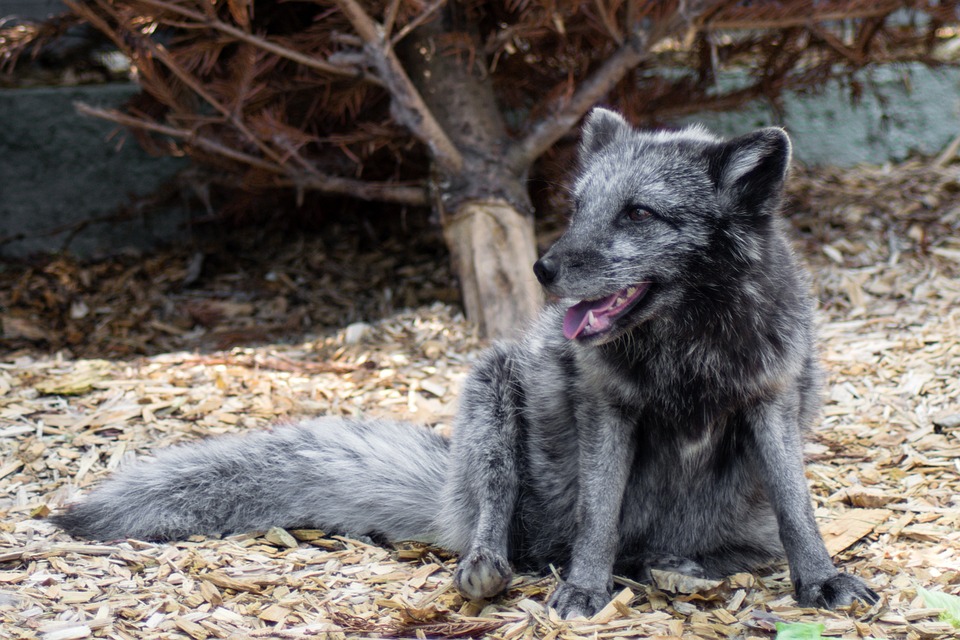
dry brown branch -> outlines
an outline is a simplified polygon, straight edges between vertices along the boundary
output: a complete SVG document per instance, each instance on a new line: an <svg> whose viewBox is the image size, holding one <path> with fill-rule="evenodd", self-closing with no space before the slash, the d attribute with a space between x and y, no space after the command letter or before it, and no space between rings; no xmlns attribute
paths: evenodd
<svg viewBox="0 0 960 640"><path fill-rule="evenodd" d="M42 51L44 46L62 37L71 29L82 23L82 19L75 15L62 15L41 23L17 23L4 17L0 16L0 72L14 73L17 62L21 59L34 60Z"/></svg>
<svg viewBox="0 0 960 640"><path fill-rule="evenodd" d="M426 7L417 17L412 20L401 29L391 39L392 46L396 47L398 43L404 39L409 33L431 19L441 7L446 4L447 0L434 0L431 4ZM389 29L385 33L389 35Z"/></svg>
<svg viewBox="0 0 960 640"><path fill-rule="evenodd" d="M259 169L278 174L283 174L287 171L281 164L264 160L260 157L248 154L226 146L214 140L199 135L194 131L182 129L162 124L149 120L128 115L118 110L95 107L78 101L74 106L79 113L111 121L129 128L140 129L182 140L211 153L255 167Z"/></svg>
<svg viewBox="0 0 960 640"><path fill-rule="evenodd" d="M607 7L604 0L594 0L598 14L605 29L609 36L618 46L622 45L624 41L624 37L616 22L615 9L613 10Z"/></svg>
<svg viewBox="0 0 960 640"><path fill-rule="evenodd" d="M530 164L573 128L588 110L599 101L631 70L649 56L648 44L643 36L635 35L614 53L605 63L586 79L580 82L570 99L562 99L555 109L551 110L549 115L532 126L528 134L511 148L507 155L508 164L519 167Z"/></svg>
<svg viewBox="0 0 960 640"><path fill-rule="evenodd" d="M384 36L383 28L372 19L356 0L338 0L337 4L347 17L365 44L364 48L369 63L377 72L379 78L390 93L391 101L391 113L395 119L402 123L422 142L430 148L435 162L447 171L453 172L458 171L463 162L461 154L431 113L411 81L389 42Z"/></svg>
<svg viewBox="0 0 960 640"><path fill-rule="evenodd" d="M854 65L859 66L864 63L864 55L859 51L854 50L844 44L838 37L822 28L817 24L811 24L808 28L812 33L840 55Z"/></svg>
<svg viewBox="0 0 960 640"><path fill-rule="evenodd" d="M944 149L937 157L932 164L932 166L938 169L942 169L955 160L960 149L960 135L957 135Z"/></svg>
<svg viewBox="0 0 960 640"><path fill-rule="evenodd" d="M143 130L177 139L217 156L229 159L283 177L275 181L276 185L333 194L349 195L363 200L387 202L411 206L426 206L428 201L425 188L392 183L379 183L327 175L314 171L307 175L290 176L283 162L273 163L226 146L215 140L191 130L182 129L131 116L114 109L104 109L77 102L75 107L79 113L111 121L129 128Z"/></svg>
<svg viewBox="0 0 960 640"><path fill-rule="evenodd" d="M364 69L358 67L331 63L325 60L310 57L266 39L232 26L218 19L207 16L173 3L162 0L138 0L139 2L190 18L197 24L183 23L179 25L183 28L212 28L240 41L250 44L281 57L324 73L379 83L378 79L367 74Z"/></svg>
<svg viewBox="0 0 960 640"><path fill-rule="evenodd" d="M145 43L146 48L153 56L160 61L182 82L222 115L229 122L251 143L255 146L267 157L277 163L283 163L280 155L261 139L253 133L235 111L228 108L208 92L204 87L199 84L193 76L179 65L169 54L165 47L148 39Z"/></svg>
<svg viewBox="0 0 960 640"><path fill-rule="evenodd" d="M709 2L701 1L685 3L671 16L662 20L655 32L641 31L635 26L631 25L631 34L627 41L597 69L578 83L573 94L569 99L561 98L554 107L545 109L547 115L531 127L527 135L507 153L507 163L516 167L529 165L575 126L585 113L606 95L631 71L651 56L650 47L665 37L676 34L677 30L689 24L687 15L697 15Z"/></svg>
<svg viewBox="0 0 960 640"><path fill-rule="evenodd" d="M293 178L288 180L284 179L277 181L277 185L315 191L327 194L354 197L364 201L389 203L408 206L423 207L429 206L430 200L426 187L411 186L393 182L382 183L365 180L356 180L335 176L318 174L299 179Z"/></svg>
<svg viewBox="0 0 960 640"><path fill-rule="evenodd" d="M233 110L229 109L209 93L198 81L193 75L176 62L163 45L149 38L139 37L139 44L156 59L163 63L176 77L222 115L229 122L252 144L258 148L268 158L278 164L282 164L282 158L263 141L252 133L243 121ZM65 0L66 4L77 13L88 14L75 0ZM97 0L103 10L110 10L109 6L102 0ZM120 16L114 13L115 18L120 23Z"/></svg>
<svg viewBox="0 0 960 640"><path fill-rule="evenodd" d="M529 133L507 152L507 163L516 167L529 165L576 125L586 112L612 90L626 75L650 56L650 48L659 38L647 32L638 30L633 25L630 37L592 73L578 83L572 96L560 98L553 107L544 110L547 114L531 127ZM672 32L672 26L664 25L664 32ZM567 93L554 90L547 95L561 94ZM673 17L673 21L682 20L677 12Z"/></svg>
<svg viewBox="0 0 960 640"><path fill-rule="evenodd" d="M253 369L261 369L313 375L325 373L345 374L360 370L364 366L353 363L320 362L296 360L278 355L256 355L236 353L212 355L201 355L191 358L185 358L184 362L190 362L205 366L227 365L232 366L238 366Z"/></svg>
<svg viewBox="0 0 960 640"><path fill-rule="evenodd" d="M382 23L383 27L384 37L389 38L394 28L400 9L401 0L390 0L390 3L386 9L384 18Z"/></svg>
<svg viewBox="0 0 960 640"><path fill-rule="evenodd" d="M858 20L885 16L902 6L902 2L888 2L876 4L857 10L846 10L827 12L818 12L814 11L804 14L783 15L767 19L714 19L698 25L698 31L763 30L778 30L796 27L802 27L817 23L834 22L848 20Z"/></svg>

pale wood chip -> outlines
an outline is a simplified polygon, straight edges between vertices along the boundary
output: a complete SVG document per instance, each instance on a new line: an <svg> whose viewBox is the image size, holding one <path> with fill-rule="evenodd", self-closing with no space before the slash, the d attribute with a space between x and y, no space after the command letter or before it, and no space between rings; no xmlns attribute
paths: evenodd
<svg viewBox="0 0 960 640"><path fill-rule="evenodd" d="M625 615L629 615L629 610L625 608L634 599L635 594L628 586L616 594L608 604L589 620L594 623L606 624L615 618Z"/></svg>
<svg viewBox="0 0 960 640"><path fill-rule="evenodd" d="M273 527L264 534L264 539L278 546L293 549L299 546L297 539L283 528L277 527Z"/></svg>
<svg viewBox="0 0 960 640"><path fill-rule="evenodd" d="M846 512L836 519L821 526L821 530L827 549L831 556L835 555L848 548L867 535L874 531L877 526L885 522L891 516L892 512L886 509L853 509Z"/></svg>

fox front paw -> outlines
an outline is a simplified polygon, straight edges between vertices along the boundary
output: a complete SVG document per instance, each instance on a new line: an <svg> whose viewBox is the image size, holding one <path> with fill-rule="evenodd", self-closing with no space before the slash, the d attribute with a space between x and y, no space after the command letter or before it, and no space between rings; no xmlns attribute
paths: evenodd
<svg viewBox="0 0 960 640"><path fill-rule="evenodd" d="M453 578L455 587L465 597L472 600L487 599L497 595L504 591L510 583L512 576L512 571L505 557L491 550L479 548L470 551L460 559Z"/></svg>
<svg viewBox="0 0 960 640"><path fill-rule="evenodd" d="M605 606L612 599L609 591L605 589L588 589L566 582L560 585L551 596L547 605L551 607L564 619L570 619L578 617L591 617Z"/></svg>
<svg viewBox="0 0 960 640"><path fill-rule="evenodd" d="M871 606L879 600L878 594L871 589L858 577L843 573L838 573L822 581L797 584L797 601L802 606L829 609L851 605L857 598Z"/></svg>

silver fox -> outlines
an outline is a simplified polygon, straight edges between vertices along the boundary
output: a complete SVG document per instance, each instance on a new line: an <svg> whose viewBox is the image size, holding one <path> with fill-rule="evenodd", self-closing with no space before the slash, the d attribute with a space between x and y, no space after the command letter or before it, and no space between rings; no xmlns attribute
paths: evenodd
<svg viewBox="0 0 960 640"><path fill-rule="evenodd" d="M712 578L755 568L786 555L799 604L829 608L879 599L860 579L836 570L818 531L804 474L800 438L818 416L820 383L807 282L788 245L777 213L792 150L786 132L770 127L726 142L697 127L671 132L637 132L613 111L594 109L583 127L573 216L567 231L533 268L548 294L554 299L519 342L495 345L481 357L465 384L452 442L414 424L324 418L244 436L224 437L159 452L154 461L126 467L53 520L72 535L100 539L130 537L156 540L282 527L315 527L349 534L432 541L461 555L453 580L464 597L493 598L509 586L513 570L541 569L551 563L565 567L564 579L548 601L563 617L590 616L610 600L613 573L644 579L656 567Z"/></svg>

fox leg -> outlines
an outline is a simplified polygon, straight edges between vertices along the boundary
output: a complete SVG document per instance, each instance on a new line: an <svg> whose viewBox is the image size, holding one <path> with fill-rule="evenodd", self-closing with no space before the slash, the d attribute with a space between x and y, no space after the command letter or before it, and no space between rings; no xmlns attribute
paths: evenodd
<svg viewBox="0 0 960 640"><path fill-rule="evenodd" d="M465 596L472 599L490 598L504 591L513 577L509 562L509 537L518 494L518 427L522 419L520 413L522 405L514 379L510 352L504 348L495 348L475 368L464 389L454 435L452 468L446 489L444 523L451 539L447 545L462 552L454 578L455 587Z"/></svg>
<svg viewBox="0 0 960 640"><path fill-rule="evenodd" d="M582 415L577 415L579 455L577 534L574 539L566 579L551 596L548 603L564 618L593 615L609 602L613 582L613 568L620 541L619 523L624 492L628 478L634 449L629 421L613 407L594 406L581 409Z"/></svg>
<svg viewBox="0 0 960 640"><path fill-rule="evenodd" d="M756 408L751 415L757 457L778 522L781 540L785 549L798 603L802 606L815 606L829 609L849 605L855 598L872 605L879 599L878 595L857 577L839 572L834 566L817 526L803 467L800 430L797 424L798 398L786 395Z"/></svg>

